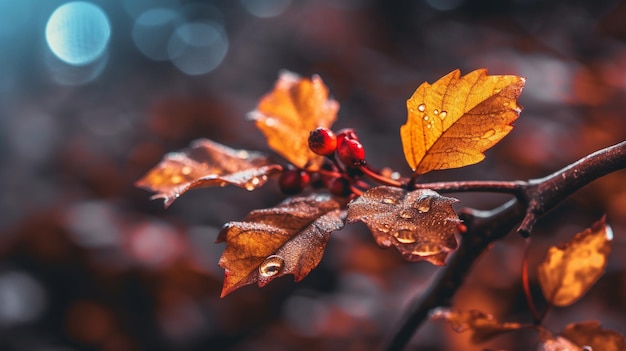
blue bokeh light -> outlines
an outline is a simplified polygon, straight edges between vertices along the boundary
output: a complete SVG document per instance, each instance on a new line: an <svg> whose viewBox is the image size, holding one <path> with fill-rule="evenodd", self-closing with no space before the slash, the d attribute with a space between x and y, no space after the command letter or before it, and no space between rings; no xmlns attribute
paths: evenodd
<svg viewBox="0 0 626 351"><path fill-rule="evenodd" d="M56 9L49 19L46 28L46 40L52 52L61 60L72 65L83 65L91 63L103 55L110 39L111 29L107 15L97 6L90 3L77 1L64 4Z"/></svg>
<svg viewBox="0 0 626 351"><path fill-rule="evenodd" d="M188 75L198 75L205 74L214 70L220 65L227 53L229 45L227 36L221 25L210 21L198 22L186 23L178 27L170 39L168 46L168 51L170 59L177 68Z"/></svg>

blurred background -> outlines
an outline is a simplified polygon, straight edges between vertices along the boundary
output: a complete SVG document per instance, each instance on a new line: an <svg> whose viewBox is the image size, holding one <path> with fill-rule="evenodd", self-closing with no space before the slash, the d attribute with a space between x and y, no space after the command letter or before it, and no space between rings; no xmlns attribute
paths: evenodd
<svg viewBox="0 0 626 351"><path fill-rule="evenodd" d="M341 105L336 128L354 127L360 135L372 166L392 168L408 176L399 138L399 128L406 120L405 101L423 81L432 82L458 67L465 73L484 66L492 74L517 74L528 78L520 101L525 108L512 133L487 153L486 161L460 170L432 172L423 181L473 179L515 180L542 177L598 149L623 141L626 135L626 3L619 1L513 0L426 0L404 1L360 0L120 0L116 1L0 0L0 350L40 351L107 350L372 350L392 331L408 301L425 290L438 269L427 263L406 264L394 249L380 250L364 225L350 225L332 236L320 266L298 285L286 276L261 289L249 285L220 300L223 271L216 265L224 245L213 243L223 223L241 219L252 209L269 207L284 199L274 181L251 194L237 187L189 191L168 209L132 184L168 152L183 148L196 138L205 137L233 147L269 151L260 132L245 117L285 68L306 76L319 73ZM568 323L597 318L614 330L626 332L626 174L622 170L589 185L539 222L534 233L530 259L532 287L538 304L544 306L534 271L549 246L562 243L606 213L616 235L606 274L586 296L570 308L553 308L545 323L556 332ZM459 309L475 308L507 321L531 322L520 280L523 240L512 233L483 256L454 301ZM439 321L426 323L411 341L412 349L431 350L533 349L538 342L534 333L516 333L477 347ZM508 199L502 195L458 194L461 206L489 209Z"/></svg>

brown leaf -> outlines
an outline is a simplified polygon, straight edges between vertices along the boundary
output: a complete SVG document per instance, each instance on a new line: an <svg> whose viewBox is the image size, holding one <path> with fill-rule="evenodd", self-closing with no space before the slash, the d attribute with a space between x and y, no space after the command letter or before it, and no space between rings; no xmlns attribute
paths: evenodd
<svg viewBox="0 0 626 351"><path fill-rule="evenodd" d="M452 309L441 308L434 311L430 318L435 319L445 319L455 331L460 333L468 330L472 330L472 341L475 343L481 343L505 333L528 327L519 323L501 322L497 321L491 314L486 314L477 310L463 311L452 310Z"/></svg>
<svg viewBox="0 0 626 351"><path fill-rule="evenodd" d="M292 273L299 282L314 268L319 264L331 232L342 228L344 223L340 204L327 195L313 194L307 197L297 197L289 198L276 207L252 211L240 222L231 222L225 225L218 237L218 242L225 241L227 246L218 264L225 269L225 279L222 293L222 297L243 286L256 282L261 288L277 277Z"/></svg>
<svg viewBox="0 0 626 351"><path fill-rule="evenodd" d="M308 168L316 171L323 161L323 157L315 154L308 147L308 134L317 127L324 127L329 128L335 120L339 106L338 102L328 98L328 90L320 77L315 75L310 79L301 77L291 72L284 71L280 75L273 91L262 98L256 110L249 113L249 118L256 120L256 125L263 133L267 139L269 147L299 168Z"/></svg>
<svg viewBox="0 0 626 351"><path fill-rule="evenodd" d="M604 216L589 228L575 236L569 241L559 247L551 247L544 261L538 266L538 278L544 295L548 302L557 306L567 306L578 300L599 278L604 272L607 262L607 258L611 250L612 230L605 222Z"/></svg>
<svg viewBox="0 0 626 351"><path fill-rule="evenodd" d="M425 260L437 265L444 265L447 254L458 246L455 235L459 219L451 205L456 199L442 196L432 190L420 189L409 192L400 188L385 186L380 186L368 190L361 196L352 201L348 205L347 218L349 222L363 221L372 232L379 246L386 248L393 245L398 249L405 259L412 262Z"/></svg>
<svg viewBox="0 0 626 351"><path fill-rule="evenodd" d="M562 336L570 340L574 343L582 347L589 346L594 350L611 351L626 351L626 341L623 335L614 331L602 328L600 322L596 321L586 321L577 323L569 324L561 333Z"/></svg>
<svg viewBox="0 0 626 351"><path fill-rule="evenodd" d="M268 176L283 169L280 165L271 164L266 156L261 153L243 150L236 150L207 139L199 139L192 142L189 149L183 151L166 154L158 165L154 167L143 177L135 183L136 186L157 192L152 198L163 198L167 208L174 200L187 191L194 188L231 184L244 188L251 191L266 183Z"/></svg>
<svg viewBox="0 0 626 351"><path fill-rule="evenodd" d="M524 78L512 75L488 76L486 69L479 69L461 77L459 70L455 70L431 85L425 81L407 101L408 116L407 122L400 130L404 153L407 161L415 172L422 174L435 170L461 167L479 162L485 157L483 152L494 145L511 131L513 122L518 118L521 108L516 101L521 92L525 82Z"/></svg>

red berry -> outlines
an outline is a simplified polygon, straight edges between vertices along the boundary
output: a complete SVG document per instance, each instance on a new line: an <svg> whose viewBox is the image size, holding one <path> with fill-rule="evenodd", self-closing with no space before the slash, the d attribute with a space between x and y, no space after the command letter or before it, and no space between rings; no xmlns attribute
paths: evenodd
<svg viewBox="0 0 626 351"><path fill-rule="evenodd" d="M349 180L343 177L338 177L330 180L328 184L328 188L331 194L338 196L344 197L350 195L352 192L351 188L351 184Z"/></svg>
<svg viewBox="0 0 626 351"><path fill-rule="evenodd" d="M358 140L352 139L343 139L339 145L338 144L337 152L339 159L345 164L350 167L354 167L362 165L364 161L365 157L365 153L364 149L362 145Z"/></svg>
<svg viewBox="0 0 626 351"><path fill-rule="evenodd" d="M293 195L301 192L309 183L310 179L309 174L302 170L296 169L289 169L282 173L279 179L279 186L282 192L287 195Z"/></svg>
<svg viewBox="0 0 626 351"><path fill-rule="evenodd" d="M315 153L319 155L326 156L332 154L336 150L337 144L337 140L336 136L333 131L327 128L319 127L312 131L311 130L308 140L309 148Z"/></svg>
<svg viewBox="0 0 626 351"><path fill-rule="evenodd" d="M359 140L357 135L354 129L348 128L347 128L339 130L336 134L337 138L337 146L341 144L342 141L346 139Z"/></svg>

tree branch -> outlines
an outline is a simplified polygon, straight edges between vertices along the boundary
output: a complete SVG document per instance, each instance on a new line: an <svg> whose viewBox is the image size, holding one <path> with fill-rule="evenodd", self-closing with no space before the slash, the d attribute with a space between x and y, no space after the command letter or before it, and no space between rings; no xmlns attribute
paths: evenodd
<svg viewBox="0 0 626 351"><path fill-rule="evenodd" d="M598 151L546 177L522 182L451 182L424 184L423 187L444 192L485 191L512 193L517 197L490 211L481 211L467 208L460 211L459 216L467 227L467 231L463 235L460 246L444 268L440 270L434 282L424 294L414 299L409 305L397 328L391 338L385 342L383 350L401 350L406 346L419 326L427 319L432 311L437 308L450 306L452 299L463 283L474 263L491 243L506 236L521 221L518 231L527 237L537 219L556 206L567 197L592 181L614 171L626 168L626 141Z"/></svg>

